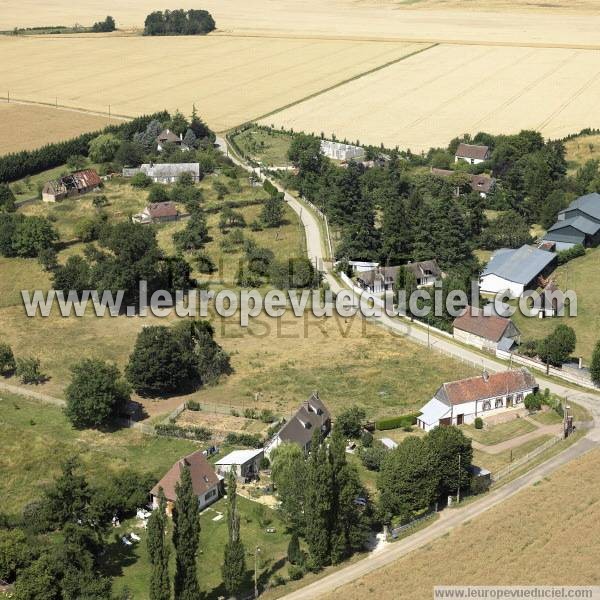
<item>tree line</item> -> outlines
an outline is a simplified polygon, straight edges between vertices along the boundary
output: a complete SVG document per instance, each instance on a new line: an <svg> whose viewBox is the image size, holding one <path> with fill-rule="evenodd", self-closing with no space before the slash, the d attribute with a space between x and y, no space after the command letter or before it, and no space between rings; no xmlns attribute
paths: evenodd
<svg viewBox="0 0 600 600"><path fill-rule="evenodd" d="M144 35L153 36L180 35L206 35L215 29L216 25L212 16L208 11L195 9L186 11L182 9L175 10L155 11L147 16L145 20Z"/></svg>

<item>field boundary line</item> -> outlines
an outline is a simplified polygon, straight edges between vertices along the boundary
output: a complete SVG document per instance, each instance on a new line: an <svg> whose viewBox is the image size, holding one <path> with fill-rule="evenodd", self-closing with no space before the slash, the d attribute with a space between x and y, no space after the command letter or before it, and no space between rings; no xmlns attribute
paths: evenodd
<svg viewBox="0 0 600 600"><path fill-rule="evenodd" d="M105 111L101 111L90 109L88 109L49 102L36 101L5 96L0 96L0 101L1 101L7 104L16 104L40 106L52 108L59 110L88 114L94 116L99 116L118 119L118 120L129 121L134 119L135 117L128 115L123 115Z"/></svg>
<svg viewBox="0 0 600 600"><path fill-rule="evenodd" d="M433 43L426 47L418 49L410 53L396 59L387 62L343 80L339 82L280 107L235 126L235 127L220 131L219 133L228 132L248 124L262 120L305 102L321 95L379 71L387 68L421 53L425 52L439 45L438 43Z"/></svg>

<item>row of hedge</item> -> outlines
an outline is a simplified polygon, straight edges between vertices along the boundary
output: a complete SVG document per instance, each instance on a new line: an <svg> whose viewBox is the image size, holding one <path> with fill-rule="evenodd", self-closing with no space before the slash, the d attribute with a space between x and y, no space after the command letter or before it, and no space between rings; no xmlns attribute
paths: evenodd
<svg viewBox="0 0 600 600"><path fill-rule="evenodd" d="M386 430L410 427L416 424L419 413L409 413L409 414L393 417L381 419L375 423L376 429L381 431Z"/></svg>
<svg viewBox="0 0 600 600"><path fill-rule="evenodd" d="M558 264L563 265L570 261L574 259L585 255L586 251L583 245L578 244L568 249L563 251L559 251L557 254L558 260Z"/></svg>
<svg viewBox="0 0 600 600"><path fill-rule="evenodd" d="M0 182L4 183L14 181L30 175L34 175L49 169L60 166L66 163L69 157L76 155L87 156L89 144L95 137L107 133L113 133L124 139L130 139L134 133L145 130L149 122L153 120L165 121L171 118L166 110L149 115L145 115L117 125L110 125L99 131L84 133L72 139L43 146L34 150L26 150L15 153L8 154L0 158Z"/></svg>
<svg viewBox="0 0 600 600"><path fill-rule="evenodd" d="M212 437L212 432L208 429L203 427L191 426L184 427L171 423L157 424L154 428L156 434L161 436L172 437L197 441L209 441Z"/></svg>
<svg viewBox="0 0 600 600"><path fill-rule="evenodd" d="M224 443L228 445L236 445L245 446L258 449L263 447L263 439L260 435L253 434L230 432L225 438Z"/></svg>

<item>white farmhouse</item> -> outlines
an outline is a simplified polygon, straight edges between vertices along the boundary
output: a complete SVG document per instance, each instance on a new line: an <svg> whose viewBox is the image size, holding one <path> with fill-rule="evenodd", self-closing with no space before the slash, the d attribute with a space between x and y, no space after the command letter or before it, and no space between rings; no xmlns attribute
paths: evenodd
<svg viewBox="0 0 600 600"><path fill-rule="evenodd" d="M520 369L491 374L484 372L482 376L475 377L443 384L438 390L432 399L423 407L417 421L417 425L426 432L438 426L470 424L478 417L484 417L500 413L515 408L521 408L524 398L538 389L538 385L532 374L526 369Z"/></svg>

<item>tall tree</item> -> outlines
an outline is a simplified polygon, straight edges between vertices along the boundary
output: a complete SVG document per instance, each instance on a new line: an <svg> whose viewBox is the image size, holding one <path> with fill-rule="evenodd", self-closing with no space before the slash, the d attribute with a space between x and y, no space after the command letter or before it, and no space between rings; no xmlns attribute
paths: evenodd
<svg viewBox="0 0 600 600"><path fill-rule="evenodd" d="M159 507L153 511L148 521L147 534L148 532L147 544L151 567L150 591L149 594L150 600L170 600L171 596L169 573L169 565L170 547L165 543L166 525L166 499L162 487L160 487L158 496L159 500Z"/></svg>
<svg viewBox="0 0 600 600"><path fill-rule="evenodd" d="M595 347L593 352L592 359L590 367L590 371L592 380L596 385L600 385L600 342L598 342Z"/></svg>
<svg viewBox="0 0 600 600"><path fill-rule="evenodd" d="M200 597L200 593L198 581L196 560L199 542L199 534L200 528L198 499L194 493L189 466L185 465L181 472L180 481L175 485L176 499L173 510L173 542L175 547L176 557L175 561L176 567L174 581L174 594L176 600L196 600Z"/></svg>
<svg viewBox="0 0 600 600"><path fill-rule="evenodd" d="M318 570L330 562L331 548L331 535L333 500L332 496L333 486L332 468L327 455L327 450L321 439L321 431L316 428L312 438L310 454L308 462L308 476L306 482L306 502L305 506L306 520L306 527L305 536L309 551L311 567Z"/></svg>
<svg viewBox="0 0 600 600"><path fill-rule="evenodd" d="M246 568L245 559L245 550L240 538L240 518L237 506L237 484L235 471L233 468L229 471L227 483L227 493L228 503L227 507L228 529L228 540L224 552L224 560L222 568L222 575L225 588L231 596L237 596L242 590Z"/></svg>
<svg viewBox="0 0 600 600"><path fill-rule="evenodd" d="M307 467L303 451L297 444L289 443L283 443L273 451L271 469L272 479L276 487L282 515L288 527L293 531L299 532L304 529L306 523L305 518L305 504L307 473Z"/></svg>

